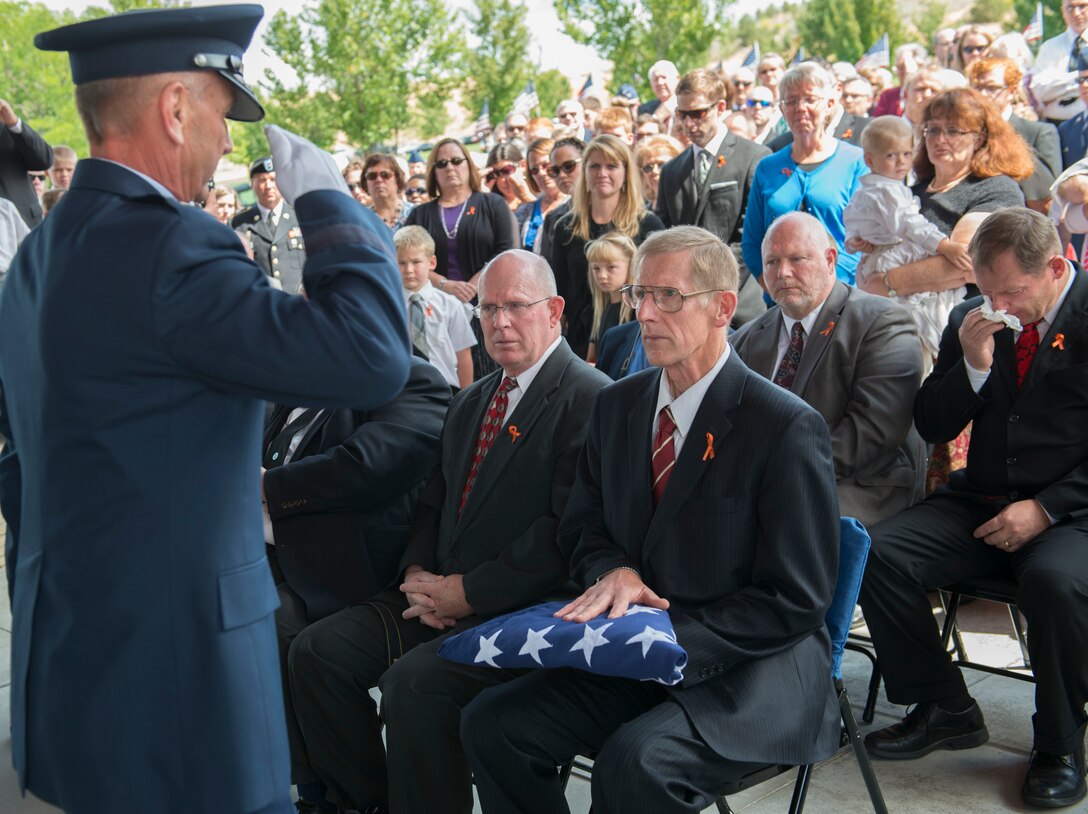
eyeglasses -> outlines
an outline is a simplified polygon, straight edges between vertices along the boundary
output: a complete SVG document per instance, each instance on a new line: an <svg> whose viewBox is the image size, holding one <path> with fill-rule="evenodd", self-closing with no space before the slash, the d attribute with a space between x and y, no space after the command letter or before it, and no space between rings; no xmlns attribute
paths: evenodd
<svg viewBox="0 0 1088 814"><path fill-rule="evenodd" d="M961 49L963 53L970 54L980 54L986 50L989 46L987 45L964 45Z"/></svg>
<svg viewBox="0 0 1088 814"><path fill-rule="evenodd" d="M380 178L382 181L387 181L393 178L394 174L392 172L385 170L380 171L368 171L365 176L368 181L374 181Z"/></svg>
<svg viewBox="0 0 1088 814"><path fill-rule="evenodd" d="M779 105L784 109L794 108L799 106L803 106L807 108L815 108L822 104L827 102L827 99L822 97L800 97L798 98L784 99L780 101Z"/></svg>
<svg viewBox="0 0 1088 814"><path fill-rule="evenodd" d="M358 182L352 182L347 184L349 191L356 191L362 189L362 184Z"/></svg>
<svg viewBox="0 0 1088 814"><path fill-rule="evenodd" d="M985 95L996 95L1007 89L1005 85L974 85L973 89Z"/></svg>
<svg viewBox="0 0 1088 814"><path fill-rule="evenodd" d="M753 85L754 81L737 80L733 80L734 86L739 87L749 87Z"/></svg>
<svg viewBox="0 0 1088 814"><path fill-rule="evenodd" d="M745 101L748 108L756 107L767 108L773 106L773 101L767 100L757 100L749 99Z"/></svg>
<svg viewBox="0 0 1088 814"><path fill-rule="evenodd" d="M527 126L513 125L507 125L506 130L509 134L526 132Z"/></svg>
<svg viewBox="0 0 1088 814"><path fill-rule="evenodd" d="M467 159L463 157L459 157L455 158L435 160L434 165L437 169L444 169L451 164L455 167L458 167L466 161Z"/></svg>
<svg viewBox="0 0 1088 814"><path fill-rule="evenodd" d="M923 129L923 136L927 139L938 139L943 136L953 140L968 135L978 135L978 131L970 131L952 127L946 128L934 127L926 125Z"/></svg>
<svg viewBox="0 0 1088 814"><path fill-rule="evenodd" d="M685 110L677 108L676 113L680 119L689 119L697 121L705 119L709 113L717 105L712 105L702 108Z"/></svg>
<svg viewBox="0 0 1088 814"><path fill-rule="evenodd" d="M1080 3L1069 3L1062 6L1065 10L1073 14L1081 14L1088 13L1088 4Z"/></svg>
<svg viewBox="0 0 1088 814"><path fill-rule="evenodd" d="M649 174L655 171L660 172L662 168L667 162L661 161L655 162L648 162L641 167L641 171L646 174Z"/></svg>
<svg viewBox="0 0 1088 814"><path fill-rule="evenodd" d="M526 314L531 307L542 302L552 299L552 295L535 301L526 303L520 302L512 302L500 304L490 304L478 305L472 309L473 316L482 321L485 317L492 321L496 320L500 311L505 312L508 318L513 321Z"/></svg>
<svg viewBox="0 0 1088 814"><path fill-rule="evenodd" d="M405 191L407 195L417 195L421 196L426 194L426 189L423 187L408 187Z"/></svg>
<svg viewBox="0 0 1088 814"><path fill-rule="evenodd" d="M548 168L547 172L553 179L558 178L561 174L568 175L572 173L576 169L577 165L581 163L582 159L573 159L557 165L553 165Z"/></svg>
<svg viewBox="0 0 1088 814"><path fill-rule="evenodd" d="M559 112L558 117L560 120L577 119L580 114L576 111L571 111Z"/></svg>
<svg viewBox="0 0 1088 814"><path fill-rule="evenodd" d="M1076 84L1081 85L1088 84L1088 74L1081 74L1076 77Z"/></svg>
<svg viewBox="0 0 1088 814"><path fill-rule="evenodd" d="M723 290L724 289L710 289L684 294L674 287L629 285L623 286L620 290L624 303L637 312L648 294L652 293L655 304L661 311L673 313L681 310L687 298L707 293L711 293Z"/></svg>
<svg viewBox="0 0 1088 814"><path fill-rule="evenodd" d="M492 167L491 170L492 175L505 177L514 174L517 170L517 165L512 164L501 167Z"/></svg>
<svg viewBox="0 0 1088 814"><path fill-rule="evenodd" d="M542 163L533 166L529 168L530 175L542 177L548 173L550 165Z"/></svg>
<svg viewBox="0 0 1088 814"><path fill-rule="evenodd" d="M45 180L47 176L44 172L39 173L37 172L28 172L28 178L36 180Z"/></svg>

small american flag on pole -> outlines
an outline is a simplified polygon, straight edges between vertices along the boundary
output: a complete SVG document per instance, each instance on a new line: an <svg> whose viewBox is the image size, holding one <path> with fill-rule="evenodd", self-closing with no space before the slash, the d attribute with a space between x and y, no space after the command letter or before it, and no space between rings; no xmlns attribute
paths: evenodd
<svg viewBox="0 0 1088 814"><path fill-rule="evenodd" d="M519 93L513 104L512 112L528 115L536 108L540 105L539 98L535 89L534 81L530 81Z"/></svg>
<svg viewBox="0 0 1088 814"><path fill-rule="evenodd" d="M855 65L856 69L875 67L881 67L886 68L890 67L891 59L889 37L886 32L882 37L867 50Z"/></svg>
<svg viewBox="0 0 1088 814"><path fill-rule="evenodd" d="M1022 31L1025 40L1030 44L1035 44L1043 39L1043 4L1039 2L1032 17L1027 25Z"/></svg>
<svg viewBox="0 0 1088 814"><path fill-rule="evenodd" d="M760 60L760 47L758 42L756 42L740 66L754 70L755 70Z"/></svg>

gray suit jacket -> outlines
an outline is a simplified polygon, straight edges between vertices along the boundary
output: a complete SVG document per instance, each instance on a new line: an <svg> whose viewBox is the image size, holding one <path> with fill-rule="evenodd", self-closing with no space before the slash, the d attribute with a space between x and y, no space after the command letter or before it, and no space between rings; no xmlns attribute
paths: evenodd
<svg viewBox="0 0 1088 814"><path fill-rule="evenodd" d="M1044 200L1050 197L1050 187L1062 170L1062 160L1059 135L1056 127L1048 122L1032 122L1013 115L1009 119L1010 124L1023 139L1032 150L1035 168L1033 174L1019 184L1027 201Z"/></svg>
<svg viewBox="0 0 1088 814"><path fill-rule="evenodd" d="M867 527L912 505L921 498L926 459L924 444L912 427L911 409L922 375L921 350L916 328L908 311L884 297L872 296L837 281L817 317L812 337L808 336L792 390L825 418L831 433L837 485L842 515L858 517ZM755 371L771 379L777 365L779 333L783 323L777 306L729 338L740 357Z"/></svg>

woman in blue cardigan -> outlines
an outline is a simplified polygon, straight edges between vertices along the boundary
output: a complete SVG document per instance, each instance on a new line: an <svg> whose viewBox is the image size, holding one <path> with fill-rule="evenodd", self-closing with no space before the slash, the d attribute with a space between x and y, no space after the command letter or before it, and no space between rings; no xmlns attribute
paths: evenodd
<svg viewBox="0 0 1088 814"><path fill-rule="evenodd" d="M792 68L784 74L779 87L781 108L794 139L791 144L761 160L756 168L747 206L742 238L743 257L751 273L758 278L762 273L761 244L767 228L779 215L792 211L806 211L821 221L835 241L839 250L837 277L853 285L859 256L844 249L845 230L842 217L861 176L868 173L861 149L832 137L833 123L841 108L837 107L833 77L816 63L806 62Z"/></svg>

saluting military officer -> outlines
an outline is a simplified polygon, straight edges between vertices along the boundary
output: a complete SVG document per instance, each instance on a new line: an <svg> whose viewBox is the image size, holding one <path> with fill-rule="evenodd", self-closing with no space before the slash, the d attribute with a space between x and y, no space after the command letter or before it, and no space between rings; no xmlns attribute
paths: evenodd
<svg viewBox="0 0 1088 814"><path fill-rule="evenodd" d="M258 4L127 12L63 27L35 37L37 48L69 52L78 110L87 133L91 157L79 162L64 203L24 240L0 291L0 433L8 440L0 457L0 504L8 526L6 569L12 601L11 744L21 786L69 813L150 812L157 814L289 814L290 769L273 613L278 604L262 534L260 467L264 399L308 407L376 408L396 396L406 382L410 353L409 333L391 232L375 214L353 201L331 155L276 127L267 128L283 195L295 209L310 252L303 276L309 299L274 290L231 230L185 202L199 198L221 157L233 148L224 118L256 122L264 112L242 79L242 56L263 13Z"/></svg>
<svg viewBox="0 0 1088 814"><path fill-rule="evenodd" d="M232 219L231 225L249 241L253 249L254 260L263 271L289 293L297 293L302 279L302 271L306 256L302 233L293 208L283 197L276 183L276 175L272 157L265 157L253 162L250 168L251 185L257 198L257 205L244 210Z"/></svg>

